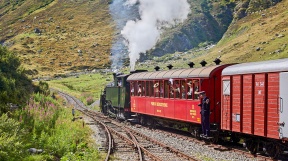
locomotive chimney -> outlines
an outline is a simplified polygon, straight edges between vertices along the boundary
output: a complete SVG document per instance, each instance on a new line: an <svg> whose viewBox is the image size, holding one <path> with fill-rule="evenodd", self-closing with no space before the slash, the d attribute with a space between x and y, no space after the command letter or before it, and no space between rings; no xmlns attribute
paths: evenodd
<svg viewBox="0 0 288 161"><path fill-rule="evenodd" d="M188 64L190 68L193 68L195 64L193 62L189 62Z"/></svg>
<svg viewBox="0 0 288 161"><path fill-rule="evenodd" d="M158 66L157 65L154 69L156 70L154 71L159 71L160 67Z"/></svg>
<svg viewBox="0 0 288 161"><path fill-rule="evenodd" d="M217 65L219 65L222 61L218 58L216 58L213 62Z"/></svg>
<svg viewBox="0 0 288 161"><path fill-rule="evenodd" d="M203 59L200 63L202 66L203 67L208 63L204 60Z"/></svg>
<svg viewBox="0 0 288 161"><path fill-rule="evenodd" d="M167 66L170 71L173 67L174 66L170 64Z"/></svg>

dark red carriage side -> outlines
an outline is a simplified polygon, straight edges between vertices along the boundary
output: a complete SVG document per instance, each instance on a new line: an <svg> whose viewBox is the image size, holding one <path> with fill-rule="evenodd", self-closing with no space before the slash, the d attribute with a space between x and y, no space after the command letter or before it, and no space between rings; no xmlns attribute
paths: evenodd
<svg viewBox="0 0 288 161"><path fill-rule="evenodd" d="M128 77L127 81L129 81L133 90L131 93L131 112L135 112L139 115L146 116L145 118L150 118L146 121L156 118L160 118L189 123L190 124L200 124L201 122L200 108L198 105L200 100L195 92L196 90L201 91L206 91L207 95L210 99L212 113L210 119L210 123L220 124L221 116L220 104L216 103L221 101L221 71L228 65L218 65L214 66L210 66L198 68L180 69L176 69L165 71L146 72L133 74ZM191 97L188 94L189 91L187 83L193 83L193 93ZM176 89L178 85L181 87L178 94L170 88ZM138 95L139 88L142 93ZM156 84L160 89L155 88ZM161 90L160 86L163 86L163 90Z"/></svg>
<svg viewBox="0 0 288 161"><path fill-rule="evenodd" d="M284 107L288 105L288 88L287 84L288 72L288 59L282 59L270 61L258 62L239 64L228 67L222 71L222 82L223 86L222 95L222 119L221 121L222 129L231 131L277 139L288 139L288 128L282 125L281 123L286 122L288 123L288 110Z"/></svg>

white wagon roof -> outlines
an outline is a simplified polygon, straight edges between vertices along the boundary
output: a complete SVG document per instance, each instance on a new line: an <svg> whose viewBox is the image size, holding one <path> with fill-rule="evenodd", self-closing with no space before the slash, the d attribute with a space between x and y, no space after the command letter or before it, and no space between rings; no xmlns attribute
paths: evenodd
<svg viewBox="0 0 288 161"><path fill-rule="evenodd" d="M245 63L233 65L226 68L222 71L222 75L228 75L247 74L258 73L273 72L277 72L288 71L288 58L284 59L282 59L266 61L257 62Z"/></svg>

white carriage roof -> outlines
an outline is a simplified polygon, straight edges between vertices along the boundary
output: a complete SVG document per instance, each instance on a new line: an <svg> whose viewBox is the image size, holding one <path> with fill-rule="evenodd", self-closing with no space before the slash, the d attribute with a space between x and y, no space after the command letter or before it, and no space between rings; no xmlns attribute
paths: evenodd
<svg viewBox="0 0 288 161"><path fill-rule="evenodd" d="M170 70L166 71L162 71L146 72L137 73L130 75L127 79L128 81L139 80L149 80L160 79L179 78L209 78L212 72L217 68L224 66L225 65L216 65L214 66L209 66L197 68L175 69Z"/></svg>
<svg viewBox="0 0 288 161"><path fill-rule="evenodd" d="M288 71L288 58L284 59L282 59L266 61L257 62L245 63L233 65L226 68L222 71L222 75L228 75L247 74L256 73L273 72Z"/></svg>

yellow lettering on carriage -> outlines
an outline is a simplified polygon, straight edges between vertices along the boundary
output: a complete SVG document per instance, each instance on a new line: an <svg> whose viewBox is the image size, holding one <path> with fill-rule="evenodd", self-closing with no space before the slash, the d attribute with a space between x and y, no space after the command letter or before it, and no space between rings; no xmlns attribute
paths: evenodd
<svg viewBox="0 0 288 161"><path fill-rule="evenodd" d="M190 110L190 115L195 116L196 116L196 110Z"/></svg>
<svg viewBox="0 0 288 161"><path fill-rule="evenodd" d="M161 110L156 110L157 113L161 113L163 111Z"/></svg>
<svg viewBox="0 0 288 161"><path fill-rule="evenodd" d="M151 102L152 107L153 106L162 107L168 107L168 104L167 103L155 102Z"/></svg>

